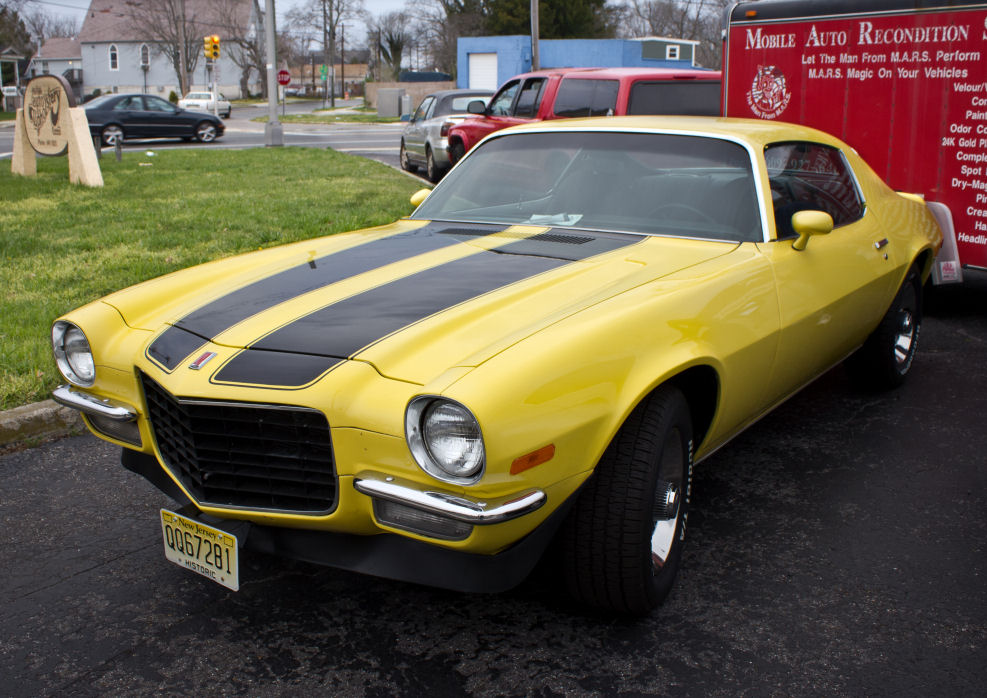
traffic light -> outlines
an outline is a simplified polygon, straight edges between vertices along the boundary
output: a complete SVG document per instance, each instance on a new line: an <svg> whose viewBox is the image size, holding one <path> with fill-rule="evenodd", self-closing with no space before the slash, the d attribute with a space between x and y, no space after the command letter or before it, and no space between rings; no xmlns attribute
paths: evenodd
<svg viewBox="0 0 987 698"><path fill-rule="evenodd" d="M203 46L204 54L207 59L218 59L220 55L220 37L216 35L205 36Z"/></svg>

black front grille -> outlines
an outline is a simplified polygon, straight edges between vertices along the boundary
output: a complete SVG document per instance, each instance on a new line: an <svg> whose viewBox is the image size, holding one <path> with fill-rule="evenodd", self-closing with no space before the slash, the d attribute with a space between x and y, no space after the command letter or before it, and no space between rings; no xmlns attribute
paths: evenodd
<svg viewBox="0 0 987 698"><path fill-rule="evenodd" d="M322 412L301 408L229 402L221 403L175 398L147 376L142 376L150 425L165 464L199 504L314 514L327 512L333 508L337 491L328 423Z"/></svg>

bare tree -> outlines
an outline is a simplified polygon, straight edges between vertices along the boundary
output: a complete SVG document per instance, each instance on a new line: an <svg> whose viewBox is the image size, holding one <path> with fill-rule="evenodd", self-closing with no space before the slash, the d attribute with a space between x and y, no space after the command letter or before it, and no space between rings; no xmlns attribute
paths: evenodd
<svg viewBox="0 0 987 698"><path fill-rule="evenodd" d="M251 0L252 15L244 0L220 0L213 5L218 24L223 28L229 50L228 56L240 70L240 91L243 96L249 95L249 84L251 75L255 72L259 76L263 98L267 96L265 35L264 28L264 13L258 0ZM249 22L252 16L255 23ZM281 49L281 40L277 47Z"/></svg>
<svg viewBox="0 0 987 698"><path fill-rule="evenodd" d="M405 56L405 51L413 46L414 38L411 18L405 12L390 12L367 22L368 34L376 44L376 50L380 57L380 80L397 80L401 71L401 66Z"/></svg>
<svg viewBox="0 0 987 698"><path fill-rule="evenodd" d="M630 0L626 3L622 33L628 36L662 36L700 41L696 53L696 63L706 67L719 68L721 59L720 32L721 17L724 9L733 0Z"/></svg>
<svg viewBox="0 0 987 698"><path fill-rule="evenodd" d="M79 28L77 21L73 18L64 16L57 16L43 9L37 9L22 15L26 25L39 47L48 39L56 37L63 38L72 38L78 34Z"/></svg>
<svg viewBox="0 0 987 698"><path fill-rule="evenodd" d="M197 18L194 10L187 6L186 0L140 0L129 3L129 13L132 20L143 28L149 38L157 42L174 67L182 95L188 92L192 74L202 51L201 38L204 34L204 26Z"/></svg>
<svg viewBox="0 0 987 698"><path fill-rule="evenodd" d="M409 6L409 13L414 19L418 44L427 56L427 61L432 67L455 76L457 67L457 42L461 36L480 36L485 33L486 23L485 0L412 0Z"/></svg>
<svg viewBox="0 0 987 698"><path fill-rule="evenodd" d="M336 47L338 31L342 22L357 19L364 15L363 0L309 0L287 12L287 21L292 34L298 36L308 36L314 28L319 28L324 61L333 71L336 60ZM329 92L333 107L335 104L335 84Z"/></svg>

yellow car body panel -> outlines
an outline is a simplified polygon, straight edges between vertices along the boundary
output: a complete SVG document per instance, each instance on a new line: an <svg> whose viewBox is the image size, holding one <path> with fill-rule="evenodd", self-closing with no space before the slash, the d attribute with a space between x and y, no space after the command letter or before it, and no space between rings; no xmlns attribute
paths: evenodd
<svg viewBox="0 0 987 698"><path fill-rule="evenodd" d="M456 551L488 555L504 551L533 532L581 487L634 408L658 387L687 375L705 380L695 457L702 459L798 389L855 350L878 324L913 264L927 274L942 237L924 205L890 191L846 145L812 129L763 121L632 118L554 121L511 129L494 135L602 131L688 133L740 143L754 155L753 176L761 193L762 239L741 242L550 228L546 225L468 225L409 219L387 226L288 245L211 263L139 284L62 317L86 332L96 365L96 383L80 392L133 408L140 437L139 447L92 428L98 436L164 461L150 425L142 375L174 397L219 403L299 406L323 413L330 429L337 496L330 511L301 513L195 502L204 514L270 526L366 536L388 533ZM803 140L839 148L856 175L866 212L859 220L810 239L804 251L781 239L771 212L769 176L761 152L772 143ZM518 518L473 528L462 540L446 540L378 521L373 498L358 490L360 481L371 479L475 502L503 503L537 490L546 504ZM468 407L482 430L486 461L482 476L474 483L441 482L421 468L406 443L405 411L414 397L438 395ZM193 502L196 495L169 466L162 471ZM409 305L416 314L390 320L391 308ZM550 453L532 468L515 465L535 453ZM372 327L351 339L339 336L361 323ZM325 350L311 336L314 327L324 332ZM363 317L361 299L371 303L373 318ZM296 371L290 365L303 359L313 367ZM283 297L267 295L269 288L288 288ZM310 343L296 351L291 343L299 338ZM309 283L307 275L327 275L318 283ZM512 264L531 266L515 274Z"/></svg>

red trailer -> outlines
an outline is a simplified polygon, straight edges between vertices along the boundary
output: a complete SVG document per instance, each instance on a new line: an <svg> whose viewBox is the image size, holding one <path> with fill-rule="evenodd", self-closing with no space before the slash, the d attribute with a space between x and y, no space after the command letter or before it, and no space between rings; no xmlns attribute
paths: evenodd
<svg viewBox="0 0 987 698"><path fill-rule="evenodd" d="M936 283L962 281L962 267L987 269L987 4L956 0L763 0L735 4L725 14L723 65L723 115L782 120L805 124L837 135L855 148L894 189L923 194L942 225L945 239L932 276Z"/></svg>

